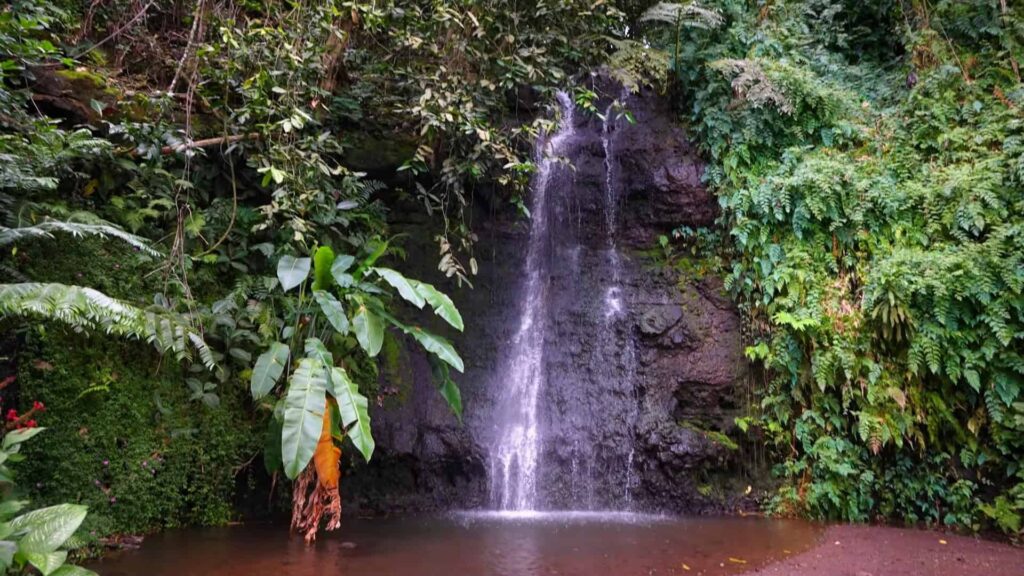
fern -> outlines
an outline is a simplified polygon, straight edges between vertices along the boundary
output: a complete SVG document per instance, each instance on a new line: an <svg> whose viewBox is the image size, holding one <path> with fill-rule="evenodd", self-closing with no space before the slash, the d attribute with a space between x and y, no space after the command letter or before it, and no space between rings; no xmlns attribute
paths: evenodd
<svg viewBox="0 0 1024 576"><path fill-rule="evenodd" d="M0 226L0 247L26 239L39 238L53 239L53 232L67 233L75 237L95 236L103 238L112 238L120 240L140 251L152 256L160 256L159 252L152 248L145 239L127 232L108 223L88 223L52 220L47 220L37 225L12 228Z"/></svg>
<svg viewBox="0 0 1024 576"><path fill-rule="evenodd" d="M640 22L659 22L673 25L709 29L716 28L724 24L724 19L719 11L711 8L706 8L697 2L679 3L661 2L646 10L640 17Z"/></svg>
<svg viewBox="0 0 1024 576"><path fill-rule="evenodd" d="M153 308L142 309L90 288L52 283L19 283L15 284L0 284L0 317L16 316L58 321L75 329L95 330L120 336L145 340L164 352L171 352L180 360L193 361L193 350L206 367L212 369L216 366L212 353L202 336L185 317L166 310Z"/></svg>
<svg viewBox="0 0 1024 576"><path fill-rule="evenodd" d="M794 105L781 88L776 85L768 76L758 62L751 60L729 59L722 59L711 63L712 67L732 77L732 88L739 97L751 103L754 107L773 106L783 113L788 115L793 113L795 109Z"/></svg>

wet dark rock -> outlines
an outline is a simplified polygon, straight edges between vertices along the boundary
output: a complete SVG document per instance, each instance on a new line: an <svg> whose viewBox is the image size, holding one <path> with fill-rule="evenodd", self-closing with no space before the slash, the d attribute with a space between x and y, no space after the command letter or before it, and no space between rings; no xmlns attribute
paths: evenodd
<svg viewBox="0 0 1024 576"><path fill-rule="evenodd" d="M543 485L542 505L549 508L622 508L691 512L716 509L722 504L707 490L708 479L731 471L737 453L726 436L738 411L736 387L747 376L738 315L717 278L707 277L680 284L676 274L662 274L640 255L656 245L656 237L680 226L711 226L717 214L717 203L702 183L704 164L662 97L646 92L627 98L637 124L620 120L607 127L595 116L578 111L570 154L575 171L563 174L549 197L552 235L546 264L548 321L544 362L547 383L538 406L544 441L538 485ZM403 269L449 292L467 320L465 334L454 333L425 316L416 320L452 339L465 359L466 374L455 375L464 399L465 421L460 425L436 392L425 357L409 342L398 338L399 350L381 371L382 396L370 411L378 449L370 466L352 460L343 477L343 493L353 506L383 511L489 507L492 501L488 481L489 454L496 435L495 407L504 385L499 376L519 323L520 293L530 224L508 207L491 204L474 215L473 227L480 239L474 251L481 268L473 289L459 289L436 270L437 247L429 243L409 243ZM413 238L433 238L434 232L417 205L392 212L393 227ZM613 173L616 223L613 238L608 237L607 158ZM618 255L618 294L609 294L612 251ZM600 109L622 94L618 87L604 86ZM622 309L612 317L605 314L613 298ZM602 134L610 134L610 158Z"/></svg>
<svg viewBox="0 0 1024 576"><path fill-rule="evenodd" d="M670 305L660 305L650 308L642 314L640 321L640 330L644 335L651 336L655 336L664 334L678 322L682 318L683 314L682 310L678 305L672 304Z"/></svg>

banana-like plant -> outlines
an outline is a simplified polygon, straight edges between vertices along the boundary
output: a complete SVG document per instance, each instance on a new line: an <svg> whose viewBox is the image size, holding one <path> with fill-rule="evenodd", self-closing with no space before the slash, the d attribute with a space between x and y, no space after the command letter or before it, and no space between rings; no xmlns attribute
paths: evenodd
<svg viewBox="0 0 1024 576"><path fill-rule="evenodd" d="M450 298L429 284L410 279L395 270L374 265L388 247L383 243L358 265L352 255L336 255L330 247L319 247L311 257L282 256L277 265L277 280L285 293L298 288L295 324L282 330L282 341L274 342L258 357L251 375L251 393L257 401L268 395L288 371L283 393L275 408L275 424L280 426L280 456L285 476L296 481L293 496L293 526L304 533L308 542L314 538L324 512L329 516L328 529L338 526L340 511L337 481L341 441L346 437L368 462L375 448L370 425L368 402L343 362L331 353L331 342L351 334L368 357L377 357L382 347L385 330L388 325L414 338L433 358L440 393L457 417L461 418L461 394L449 375L449 367L462 373L465 364L449 340L398 320L388 310L387 299L395 294L419 309L429 305L435 314L457 330L463 330L463 320Z"/></svg>

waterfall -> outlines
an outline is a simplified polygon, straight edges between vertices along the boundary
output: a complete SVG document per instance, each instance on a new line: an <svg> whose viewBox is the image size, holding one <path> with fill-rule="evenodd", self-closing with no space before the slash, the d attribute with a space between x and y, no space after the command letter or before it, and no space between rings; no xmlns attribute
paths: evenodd
<svg viewBox="0 0 1024 576"><path fill-rule="evenodd" d="M525 268L525 284L520 313L520 324L514 338L506 368L500 381L505 386L497 421L497 440L491 454L490 470L492 501L502 510L527 511L537 508L537 475L541 443L538 415L538 398L545 379L544 360L544 342L545 326L549 317L547 292L548 272L547 250L549 242L547 200L553 172L561 168L558 159L565 143L571 139L574 131L574 106L567 93L559 92L557 97L561 108L561 117L558 130L550 138L540 137L535 154L537 172L532 183L531 226Z"/></svg>
<svg viewBox="0 0 1024 576"><path fill-rule="evenodd" d="M638 411L638 402L635 395L636 359L635 345L630 334L622 300L622 264L616 237L618 232L621 192L618 182L613 141L617 120L616 107L626 108L630 94L627 88L623 88L619 100L612 101L605 110L601 134L605 175L604 187L605 239L609 253L608 264L611 270L610 279L605 291L605 330L601 338L613 347L618 343L615 329L617 323L625 324L623 341L620 346L621 362L624 369L625 385L633 394L628 420L630 430L635 427ZM628 510L632 505L633 471L635 450L631 447L625 464L622 506Z"/></svg>
<svg viewBox="0 0 1024 576"><path fill-rule="evenodd" d="M616 114L628 95L627 91L602 114L579 116L568 94L558 93L561 115L556 132L538 138L530 200L531 224L520 293L519 323L493 381L498 390L489 463L491 503L498 510L518 512L557 509L584 510L631 509L635 480L633 442L638 410L635 381L638 369L630 309L633 292L629 288L628 257L622 253L618 241L623 190L615 147L619 130Z"/></svg>

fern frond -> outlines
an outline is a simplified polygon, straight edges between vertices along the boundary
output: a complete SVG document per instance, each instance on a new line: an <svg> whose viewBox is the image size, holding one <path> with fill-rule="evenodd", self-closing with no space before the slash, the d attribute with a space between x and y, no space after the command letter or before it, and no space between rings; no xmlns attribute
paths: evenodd
<svg viewBox="0 0 1024 576"><path fill-rule="evenodd" d="M192 360L192 350L197 351L200 359L206 367L212 369L216 366L212 353L202 336L186 317L164 310L139 308L90 288L52 283L19 283L15 284L0 284L0 317L21 316L58 321L77 329L97 330L124 337L141 339L153 344L162 352L171 352L180 360Z"/></svg>
<svg viewBox="0 0 1024 576"><path fill-rule="evenodd" d="M732 87L738 96L749 102L755 107L770 105L774 106L781 112L785 114L792 114L795 110L793 104L783 91L775 85L756 61L750 60L722 59L711 63L711 67L719 70L732 77Z"/></svg>
<svg viewBox="0 0 1024 576"><path fill-rule="evenodd" d="M658 22L676 25L708 29L716 28L724 23L724 19L719 11L705 7L697 2L680 3L660 2L643 13L640 18L640 22Z"/></svg>
<svg viewBox="0 0 1024 576"><path fill-rule="evenodd" d="M114 238L122 241L142 252L155 257L161 254L151 247L146 239L129 233L111 224L103 222L91 223L51 220L47 220L36 225L11 228L0 226L0 246L31 238L53 238L53 232L60 232L69 234L74 237L95 236L103 238Z"/></svg>

